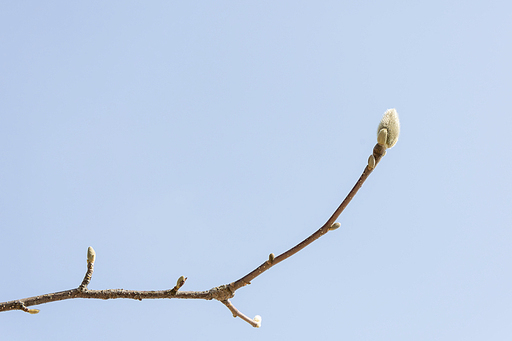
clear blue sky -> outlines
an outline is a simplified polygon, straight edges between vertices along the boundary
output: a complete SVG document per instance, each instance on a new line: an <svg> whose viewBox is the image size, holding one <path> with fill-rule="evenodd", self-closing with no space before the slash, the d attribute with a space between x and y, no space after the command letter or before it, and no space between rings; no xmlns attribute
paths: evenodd
<svg viewBox="0 0 512 341"><path fill-rule="evenodd" d="M238 292L231 302L248 316L262 315L262 328L256 329L233 317L221 303L212 301L71 300L38 306L38 316L17 311L0 313L0 335L4 340L139 340L144 339L243 340L510 340L512 336L512 181L510 175L512 64L512 5L507 1L210 1L83 1L2 1L0 8L0 224L2 232L0 302L77 287L85 274L87 246L94 246L98 256L90 289L120 288L146 290L169 289L180 275L189 277L183 290L204 290L236 280L263 262L271 251L277 255L309 235L325 222L357 180L375 143L377 125L386 108L397 108L403 129L397 145L390 150L339 220L342 227L269 271Z"/></svg>

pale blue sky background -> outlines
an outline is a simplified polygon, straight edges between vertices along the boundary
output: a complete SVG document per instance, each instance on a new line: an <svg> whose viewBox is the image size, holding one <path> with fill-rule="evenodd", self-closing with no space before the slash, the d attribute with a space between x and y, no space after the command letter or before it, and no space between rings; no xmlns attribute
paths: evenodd
<svg viewBox="0 0 512 341"><path fill-rule="evenodd" d="M253 281L252 285L239 290L231 302L248 316L262 315L262 328L256 329L232 315L220 302L192 301L71 300L38 306L42 313L34 316L19 311L0 313L0 333L5 340L107 340L119 339L256 340L510 340L512 336L512 183L511 178L512 5L507 1L214 1L210 2L134 1L1 1L0 8L0 224L2 232L0 302L78 287L85 273L87 246L94 246L98 256L90 289L118 288L148 290L171 288L180 275L189 277L184 290L204 290L236 280L263 262L271 251L277 255L309 235L325 222L357 180L375 143L377 125L386 108L397 108L403 133L339 220L343 226Z"/></svg>

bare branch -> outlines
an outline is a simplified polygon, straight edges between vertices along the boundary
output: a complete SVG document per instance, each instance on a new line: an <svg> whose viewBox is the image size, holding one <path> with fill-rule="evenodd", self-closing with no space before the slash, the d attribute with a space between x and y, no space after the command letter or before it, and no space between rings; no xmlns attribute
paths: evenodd
<svg viewBox="0 0 512 341"><path fill-rule="evenodd" d="M186 299L202 299L209 300L216 299L224 304L236 315L256 327L257 322L249 318L236 309L229 300L233 297L236 290L250 283L254 279L273 266L285 260L304 248L328 232L335 221L347 206L373 170L367 166L359 179L347 196L333 214L322 227L300 243L278 256L270 254L268 260L240 279L228 285L222 285L206 291L179 291L187 279L183 276L178 279L176 286L169 290L145 291L118 289L96 290L86 289L91 280L94 267L95 253L90 246L88 250L87 270L82 282L77 288L18 300L0 303L0 311L19 310L28 311L28 306L38 305L46 303L76 298L97 299L116 299L120 298L140 300L147 299L169 299L173 298ZM386 151L376 144L373 155L377 163Z"/></svg>
<svg viewBox="0 0 512 341"><path fill-rule="evenodd" d="M178 291L184 285L187 278L182 275L172 289L155 291L144 291L117 289L99 290L92 290L86 289L92 278L96 253L92 247L88 247L87 260L87 270L82 282L77 288L28 298L0 303L0 311L21 310L35 315L39 310L26 308L30 306L75 298L98 299L115 299L120 298L140 300L147 299L163 299L167 298L217 300L224 304L232 313L234 317L238 317L255 327L261 327L261 317L257 316L253 319L249 318L234 307L230 300L238 289L248 284L268 269L292 256L328 232L336 229L341 225L335 222L386 153L386 148L391 148L397 141L400 128L397 115L395 109L390 109L385 113L380 125L376 144L368 160L368 164L354 186L339 206L327 221L316 231L297 245L277 256L271 253L266 261L249 273L232 283L215 287L206 291Z"/></svg>
<svg viewBox="0 0 512 341"><path fill-rule="evenodd" d="M86 288L91 280L94 267L95 253L91 246L88 250L87 270L82 282L77 288L18 300L0 303L0 311L19 310L29 312L28 306L36 305L63 300L76 298L97 299L116 299L120 298L140 300L147 299L169 299L173 298L186 299L201 299L210 300L215 299L226 305L232 312L234 316L238 316L252 325L257 327L258 323L243 314L233 306L229 299L233 297L236 290L248 284L254 279L270 268L295 254L328 232L333 225L335 221L347 206L374 169L367 166L357 182L347 196L333 214L322 227L300 243L278 256L270 254L268 260L240 279L228 285L222 285L206 291L179 291L187 279L183 276L178 279L176 286L169 290L151 291L126 290L122 289L90 290ZM374 149L373 155L377 164L384 154L386 149L377 144Z"/></svg>

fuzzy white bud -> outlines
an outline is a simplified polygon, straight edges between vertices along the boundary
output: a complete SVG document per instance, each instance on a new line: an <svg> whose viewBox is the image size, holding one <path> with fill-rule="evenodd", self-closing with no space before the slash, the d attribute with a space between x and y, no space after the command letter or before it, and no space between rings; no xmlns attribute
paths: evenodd
<svg viewBox="0 0 512 341"><path fill-rule="evenodd" d="M398 139L400 131L400 125L398 115L395 109L388 109L385 113L378 127L377 133L378 135L378 143L382 145L386 148L390 148L394 146Z"/></svg>
<svg viewBox="0 0 512 341"><path fill-rule="evenodd" d="M257 323L257 326L255 327L259 328L261 327L261 323L262 319L260 315L256 315L253 320L253 321Z"/></svg>

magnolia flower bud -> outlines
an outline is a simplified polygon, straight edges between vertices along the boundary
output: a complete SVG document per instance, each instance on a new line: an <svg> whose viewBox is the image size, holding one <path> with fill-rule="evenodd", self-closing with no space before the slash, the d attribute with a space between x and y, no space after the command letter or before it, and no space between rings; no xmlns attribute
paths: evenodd
<svg viewBox="0 0 512 341"><path fill-rule="evenodd" d="M93 248L92 247L88 247L87 258L87 262L90 263L94 263L95 259L95 252Z"/></svg>
<svg viewBox="0 0 512 341"><path fill-rule="evenodd" d="M260 315L256 315L253 320L253 321L257 323L257 326L255 327L260 328L261 326L261 322L262 320Z"/></svg>
<svg viewBox="0 0 512 341"><path fill-rule="evenodd" d="M28 309L28 310L27 312L31 314L36 314L40 312L40 310L38 309Z"/></svg>
<svg viewBox="0 0 512 341"><path fill-rule="evenodd" d="M184 276L181 276L177 281L176 287L181 288L179 287L183 286L184 283L186 279Z"/></svg>
<svg viewBox="0 0 512 341"><path fill-rule="evenodd" d="M398 139L400 131L400 125L398 115L395 109L388 109L385 113L378 127L377 134L378 132L378 143L382 145L386 148L390 148L394 146Z"/></svg>
<svg viewBox="0 0 512 341"><path fill-rule="evenodd" d="M329 228L330 232L331 231L338 229L341 225L341 223L337 222L333 223Z"/></svg>

